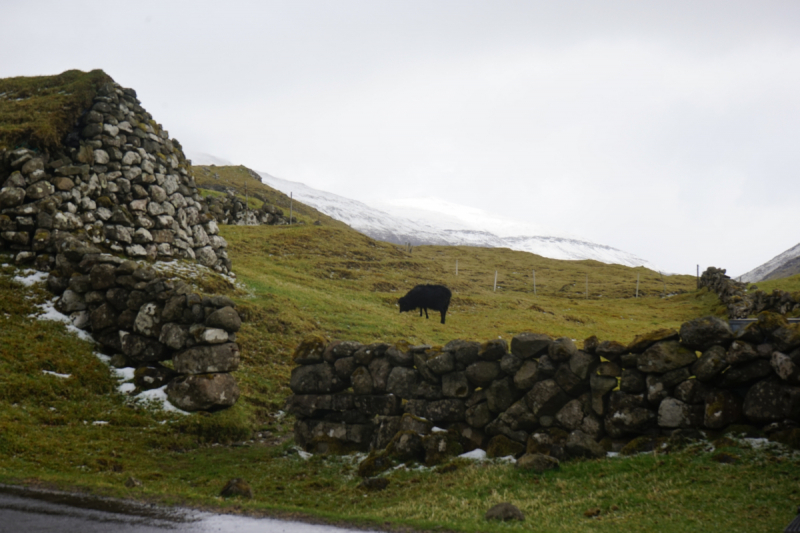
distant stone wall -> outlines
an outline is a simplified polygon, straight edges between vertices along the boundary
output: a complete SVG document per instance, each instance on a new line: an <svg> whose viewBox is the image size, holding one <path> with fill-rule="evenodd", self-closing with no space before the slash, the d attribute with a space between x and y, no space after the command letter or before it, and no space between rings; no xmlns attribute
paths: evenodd
<svg viewBox="0 0 800 533"><path fill-rule="evenodd" d="M546 335L525 333L512 337L510 348L502 338L483 343L455 340L442 347L329 342L321 338L306 339L296 350L290 384L293 394L286 404L296 417L295 442L313 452L372 451L372 467L391 457L402 461L412 458L434 464L447 456L483 447L492 455L544 455L556 458L603 455L641 436L651 448L676 431L691 436L702 430L719 430L735 424L750 424L769 432L792 430L800 421L800 326L788 324L780 315L762 314L759 321L734 335L726 322L711 316L684 323L679 331L668 329L637 337L630 345L589 338L581 351L569 338L552 339ZM446 431L431 431L434 425Z"/></svg>
<svg viewBox="0 0 800 533"><path fill-rule="evenodd" d="M747 291L748 284L734 280L726 275L726 270L713 267L709 267L701 276L698 283L698 288L705 287L714 292L726 306L730 318L745 318L766 311L782 314L800 314L800 293L791 293L777 289L768 294L760 290Z"/></svg>

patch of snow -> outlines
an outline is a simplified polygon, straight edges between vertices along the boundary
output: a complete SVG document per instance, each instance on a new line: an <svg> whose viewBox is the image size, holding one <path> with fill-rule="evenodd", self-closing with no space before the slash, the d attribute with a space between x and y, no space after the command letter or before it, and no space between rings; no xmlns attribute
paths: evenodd
<svg viewBox="0 0 800 533"><path fill-rule="evenodd" d="M506 456L495 459L499 462L504 462L508 463L515 464L517 461L515 457L511 455L508 456Z"/></svg>
<svg viewBox="0 0 800 533"><path fill-rule="evenodd" d="M457 457L478 461L482 461L486 459L486 451L479 448L477 448L474 450L460 455Z"/></svg>
<svg viewBox="0 0 800 533"><path fill-rule="evenodd" d="M135 369L130 367L126 367L122 368L112 368L110 369L113 376L119 380L124 382L133 381L135 374Z"/></svg>
<svg viewBox="0 0 800 533"><path fill-rule="evenodd" d="M620 455L619 452L613 452L609 451L606 455L607 457L612 458L618 457Z"/></svg>
<svg viewBox="0 0 800 533"><path fill-rule="evenodd" d="M96 421L92 422L92 425L99 426L109 425L108 424L110 423L107 421Z"/></svg>
<svg viewBox="0 0 800 533"><path fill-rule="evenodd" d="M263 183L287 194L333 218L343 222L358 231L375 239L402 245L406 243L413 245L461 245L483 247L503 247L535 254L554 259L575 260L591 259L606 263L619 264L633 267L640 266L656 270L650 263L630 253L540 226L521 222L471 207L455 204L436 198L419 198L396 200L374 207L355 200L312 188L304 184L281 179L259 171Z"/></svg>
<svg viewBox="0 0 800 533"><path fill-rule="evenodd" d="M302 459L306 460L310 459L313 455L312 453L306 452L302 450L298 450L298 454Z"/></svg>
<svg viewBox="0 0 800 533"><path fill-rule="evenodd" d="M25 286L30 287L35 284L45 282L48 276L48 273L30 270L22 271L23 276L15 276L12 280Z"/></svg>
<svg viewBox="0 0 800 533"><path fill-rule="evenodd" d="M432 433L444 432L444 433L448 432L446 431L448 430L437 427L434 426L431 430Z"/></svg>
<svg viewBox="0 0 800 533"><path fill-rule="evenodd" d="M86 341L93 342L94 340L89 333L80 329L73 325L72 320L67 316L55 309L54 307L56 299L54 298L36 306L40 309L40 313L30 315L31 318L35 318L39 320L47 320L65 323L66 329L77 336L81 339Z"/></svg>
<svg viewBox="0 0 800 533"><path fill-rule="evenodd" d="M50 375L64 379L70 378L72 374L62 374L46 370L42 370L42 373L45 374Z"/></svg>
<svg viewBox="0 0 800 533"><path fill-rule="evenodd" d="M151 402L160 403L164 411L174 412L188 415L189 413L176 407L168 400L165 389L166 389L166 385L159 388L144 391L137 395L135 398Z"/></svg>
<svg viewBox="0 0 800 533"><path fill-rule="evenodd" d="M132 383L127 382L129 383L123 383L119 385L118 390L120 393L124 394L128 394L136 389L136 386Z"/></svg>

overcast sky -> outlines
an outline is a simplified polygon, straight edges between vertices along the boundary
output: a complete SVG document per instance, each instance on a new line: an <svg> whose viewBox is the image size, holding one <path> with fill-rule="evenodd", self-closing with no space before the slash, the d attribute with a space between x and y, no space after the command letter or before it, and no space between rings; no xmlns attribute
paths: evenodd
<svg viewBox="0 0 800 533"><path fill-rule="evenodd" d="M103 69L123 86L135 88L143 105L188 151L205 152L279 177L367 202L409 197L435 197L551 227L631 252L670 272L695 273L695 265L725 267L730 275L740 275L800 242L800 2L740 1L455 1L302 1L151 2L2 0L0 77L54 74L70 69Z"/></svg>

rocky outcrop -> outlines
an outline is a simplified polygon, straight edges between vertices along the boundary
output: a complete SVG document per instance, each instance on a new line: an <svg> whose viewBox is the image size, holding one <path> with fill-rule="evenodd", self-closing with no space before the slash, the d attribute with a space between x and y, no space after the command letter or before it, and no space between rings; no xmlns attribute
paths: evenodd
<svg viewBox="0 0 800 533"><path fill-rule="evenodd" d="M236 196L236 190L224 187L220 187L226 194L222 197L209 196L206 200L210 214L221 224L232 225L289 225L290 221L288 216L284 216L283 210L269 203L257 195L252 196L262 202L262 206L256 209L247 207L242 199ZM297 223L296 218L292 217L291 223Z"/></svg>
<svg viewBox="0 0 800 533"><path fill-rule="evenodd" d="M719 430L733 424L753 424L769 432L796 427L800 421L800 329L777 315L762 314L759 321L734 334L725 322L710 316L684 323L679 331L661 330L637 337L630 345L589 338L579 350L571 340L524 333L512 338L509 349L505 342L492 341L482 344L457 339L442 347L329 342L319 336L306 340L296 349L290 387L294 393L286 407L297 417L295 440L310 452L343 453L355 450L372 451L362 467L371 475L409 458L433 465L450 456L482 447L490 456L513 455L561 460L576 457L598 457L640 436L659 437L686 430Z"/></svg>
<svg viewBox="0 0 800 533"><path fill-rule="evenodd" d="M777 289L768 294L752 286L748 291L747 284L732 279L726 275L726 270L713 267L709 267L701 276L698 282L698 288L707 288L716 294L726 307L730 318L735 319L746 318L765 311L786 315L791 314L796 315L800 313L800 293L791 293Z"/></svg>

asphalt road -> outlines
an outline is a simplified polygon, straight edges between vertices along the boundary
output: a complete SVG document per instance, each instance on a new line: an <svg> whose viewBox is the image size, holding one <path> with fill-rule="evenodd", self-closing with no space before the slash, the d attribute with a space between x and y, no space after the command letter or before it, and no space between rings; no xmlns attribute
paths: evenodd
<svg viewBox="0 0 800 533"><path fill-rule="evenodd" d="M363 531L265 518L252 518L228 515L219 515L183 509L164 508L128 502L49 491L21 489L0 484L0 533L162 533L167 531L181 533L225 533L229 532L244 533L364 533Z"/></svg>

